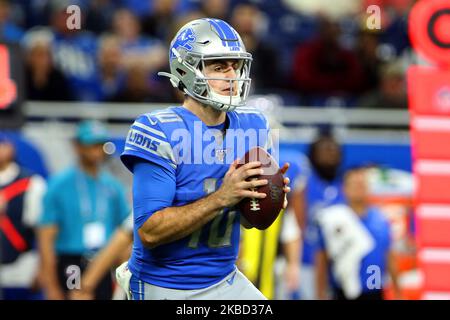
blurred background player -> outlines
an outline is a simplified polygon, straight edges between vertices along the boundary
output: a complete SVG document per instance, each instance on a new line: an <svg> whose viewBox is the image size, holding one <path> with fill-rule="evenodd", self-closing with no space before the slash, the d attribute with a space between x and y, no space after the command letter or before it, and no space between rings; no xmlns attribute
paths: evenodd
<svg viewBox="0 0 450 320"><path fill-rule="evenodd" d="M251 71L252 83L252 91L256 93L273 93L275 89L286 85L279 81L280 77L280 70L279 61L276 50L271 43L262 39L261 34L263 34L264 22L264 16L258 6L250 2L244 2L238 4L233 8L230 19L231 23L242 38L247 50L252 53L253 58ZM265 76L268 74L272 75L269 77ZM271 60L270 64L266 63Z"/></svg>
<svg viewBox="0 0 450 320"><path fill-rule="evenodd" d="M35 30L27 33L22 42L25 49L26 61L26 87L28 98L33 100L56 101L69 101L74 100L66 76L54 66L51 45L54 36L47 30Z"/></svg>
<svg viewBox="0 0 450 320"><path fill-rule="evenodd" d="M369 205L369 192L367 168L355 168L347 171L344 177L343 187L346 203L334 205L319 211L317 216L319 236L318 247L316 255L316 268L317 294L319 299L333 298L339 300L383 300L383 290L387 274L389 274L392 281L392 285L396 300L400 298L400 292L398 282L398 277L393 252L391 248L391 226L383 213L376 207ZM328 290L330 284L331 297ZM331 274L331 280L327 276Z"/></svg>
<svg viewBox="0 0 450 320"><path fill-rule="evenodd" d="M328 134L323 134L316 139L310 146L308 155L310 163L310 169L308 174L300 176L295 182L294 191L292 195L292 204L300 227L302 231L303 239L300 292L300 298L309 300L316 298L315 285L315 275L314 258L317 246L317 241L316 216L318 211L333 204L343 202L342 181L339 170L341 162L341 148L334 138Z"/></svg>
<svg viewBox="0 0 450 320"><path fill-rule="evenodd" d="M37 278L38 272L39 259L36 248L35 233L35 228L42 211L42 201L46 188L46 182L42 177L19 165L15 160L15 147L11 133L0 131L0 257L0 299L26 300L39 298L39 291Z"/></svg>
<svg viewBox="0 0 450 320"><path fill-rule="evenodd" d="M116 229L129 214L129 208L123 187L118 180L101 168L105 158L103 144L108 141L109 135L105 128L99 122L85 121L78 126L74 144L78 158L78 163L51 178L48 190L45 196L44 211L40 222L39 235L40 252L42 260L42 278L47 299L65 299L68 291L66 270L69 265L77 266L83 271L89 260L97 250L103 247ZM103 279L95 292L95 298L100 299L110 299L112 294L112 277L108 274Z"/></svg>

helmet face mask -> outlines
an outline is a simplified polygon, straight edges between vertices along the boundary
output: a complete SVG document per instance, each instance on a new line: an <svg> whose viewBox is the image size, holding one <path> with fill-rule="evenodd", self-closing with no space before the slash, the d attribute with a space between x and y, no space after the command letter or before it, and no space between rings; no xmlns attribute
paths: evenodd
<svg viewBox="0 0 450 320"><path fill-rule="evenodd" d="M182 27L175 37L171 44L169 58L171 74L159 73L161 75L169 77L173 86L178 88L191 97L203 104L208 105L220 111L231 111L240 106L244 105L249 92L251 83L250 72L252 58L250 53L246 52L245 47L240 37L234 29L225 22L217 19L199 19L191 22ZM239 63L235 70L236 78L209 76L205 75L205 70L208 62L217 60L235 60ZM218 94L211 86L210 81L228 81L230 90L228 95Z"/></svg>

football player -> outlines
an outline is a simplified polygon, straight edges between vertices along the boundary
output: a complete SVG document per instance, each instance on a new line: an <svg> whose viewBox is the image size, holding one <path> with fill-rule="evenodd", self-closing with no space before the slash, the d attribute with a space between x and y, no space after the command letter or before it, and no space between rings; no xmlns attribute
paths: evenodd
<svg viewBox="0 0 450 320"><path fill-rule="evenodd" d="M240 37L230 25L222 20L205 18L192 21L182 27L171 42L169 55L170 73L159 73L169 78L173 86L181 90L185 96L184 105L140 115L131 126L121 160L133 174L134 243L131 257L126 267L122 266L120 274L129 271L130 279L125 286L132 299L266 299L255 287L235 266L239 245L241 216L234 206L246 197L264 199L266 194L257 192L255 188L267 184L267 180L247 178L262 174L261 163L254 161L237 168L238 162L250 148L259 146L270 152L272 148L267 120L258 110L245 106L251 83L249 76L252 57L246 50ZM285 178L285 193L289 192L289 180ZM286 163L281 169L284 174L290 165ZM124 284L122 275L118 282Z"/></svg>

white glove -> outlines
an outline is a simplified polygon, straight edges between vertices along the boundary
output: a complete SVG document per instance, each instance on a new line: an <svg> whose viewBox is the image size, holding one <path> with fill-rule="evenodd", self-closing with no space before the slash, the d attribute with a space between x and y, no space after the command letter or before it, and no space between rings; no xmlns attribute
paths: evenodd
<svg viewBox="0 0 450 320"><path fill-rule="evenodd" d="M128 268L128 261L127 261L123 263L116 269L116 278L117 282L119 285L125 292L128 300L132 300L132 298L130 288L130 281L132 274Z"/></svg>

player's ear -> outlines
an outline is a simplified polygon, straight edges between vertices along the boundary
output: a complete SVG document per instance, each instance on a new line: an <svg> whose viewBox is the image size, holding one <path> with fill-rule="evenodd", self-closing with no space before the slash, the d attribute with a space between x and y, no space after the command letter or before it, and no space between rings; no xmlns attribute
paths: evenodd
<svg viewBox="0 0 450 320"><path fill-rule="evenodd" d="M82 145L78 140L74 139L72 141L72 145L77 154L78 154L83 151L82 146Z"/></svg>

